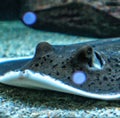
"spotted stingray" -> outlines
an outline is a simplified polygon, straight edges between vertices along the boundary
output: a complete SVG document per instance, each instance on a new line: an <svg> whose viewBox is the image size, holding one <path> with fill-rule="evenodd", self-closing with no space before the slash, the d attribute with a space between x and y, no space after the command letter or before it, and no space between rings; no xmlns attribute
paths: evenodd
<svg viewBox="0 0 120 118"><path fill-rule="evenodd" d="M46 42L42 42L37 45L36 50L34 57L20 58L1 60L0 67L0 83L1 83L14 86L30 88L42 90L45 89L57 91L87 97L91 98L107 100L119 100L120 98L120 38L114 38L116 39L103 40L84 43L75 44L69 45L52 45Z"/></svg>

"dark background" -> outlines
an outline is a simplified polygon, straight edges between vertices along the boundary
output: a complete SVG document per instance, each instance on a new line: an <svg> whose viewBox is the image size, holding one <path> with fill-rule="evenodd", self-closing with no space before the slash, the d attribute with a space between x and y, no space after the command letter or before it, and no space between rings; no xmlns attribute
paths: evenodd
<svg viewBox="0 0 120 118"><path fill-rule="evenodd" d="M21 0L3 0L2 2L1 0L0 7L0 20L17 20L19 17L21 6Z"/></svg>

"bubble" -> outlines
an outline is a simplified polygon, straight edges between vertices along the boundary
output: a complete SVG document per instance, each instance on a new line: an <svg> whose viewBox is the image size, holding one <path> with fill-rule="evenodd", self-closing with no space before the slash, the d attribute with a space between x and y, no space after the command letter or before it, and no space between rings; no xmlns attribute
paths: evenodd
<svg viewBox="0 0 120 118"><path fill-rule="evenodd" d="M26 12L23 16L23 22L27 25L31 25L35 23L37 18L35 13L31 12Z"/></svg>
<svg viewBox="0 0 120 118"><path fill-rule="evenodd" d="M80 84L80 85L84 83L86 80L86 74L85 73L81 71L78 71L74 73L72 79L75 84Z"/></svg>

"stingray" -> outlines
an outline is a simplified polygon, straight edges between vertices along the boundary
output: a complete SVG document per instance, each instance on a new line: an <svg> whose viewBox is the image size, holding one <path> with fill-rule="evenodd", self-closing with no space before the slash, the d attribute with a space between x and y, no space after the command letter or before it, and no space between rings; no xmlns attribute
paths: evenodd
<svg viewBox="0 0 120 118"><path fill-rule="evenodd" d="M90 98L106 100L120 100L120 38L116 38L112 39L109 39L97 41L94 41L83 43L67 45L52 45L47 42L41 42L36 46L36 50L34 56L32 57L26 57L8 58L6 59L4 58L0 60L0 83L12 86L22 87L40 90L46 90L44 89L55 91L67 93Z"/></svg>
<svg viewBox="0 0 120 118"><path fill-rule="evenodd" d="M22 21L25 25L35 29L42 30L44 30L54 32L59 32L63 33L76 35L88 37L97 37L101 38L120 37L120 31L117 29L120 29L120 19L118 19L112 16L108 13L105 11L99 9L101 8L95 8L94 5L87 4L86 2L81 2L81 0L53 0L55 1L47 0L42 0L44 1L42 4L41 0L36 0L34 1L30 0L30 3L29 3L25 1L24 5L26 10L25 14L23 11L22 15L23 14L21 18ZM31 13L29 12L30 10L31 12ZM26 19L23 18L26 17Z"/></svg>

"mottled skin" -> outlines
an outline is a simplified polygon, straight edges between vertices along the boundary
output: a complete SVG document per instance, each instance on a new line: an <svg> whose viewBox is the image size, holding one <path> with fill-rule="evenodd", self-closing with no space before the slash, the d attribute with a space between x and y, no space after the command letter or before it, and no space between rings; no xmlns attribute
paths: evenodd
<svg viewBox="0 0 120 118"><path fill-rule="evenodd" d="M32 61L25 65L21 70L29 69L33 71L43 73L50 76L60 80L65 83L69 85L89 92L102 94L103 93L113 94L120 93L120 39L112 39L108 40L98 41L93 42L85 43L78 44L57 46L51 45L49 43L45 42L39 43L37 46L35 55ZM86 74L87 80L81 85L75 84L72 80L72 76L75 71L82 71ZM101 66L101 69L94 67L93 60L94 54L96 54Z"/></svg>

